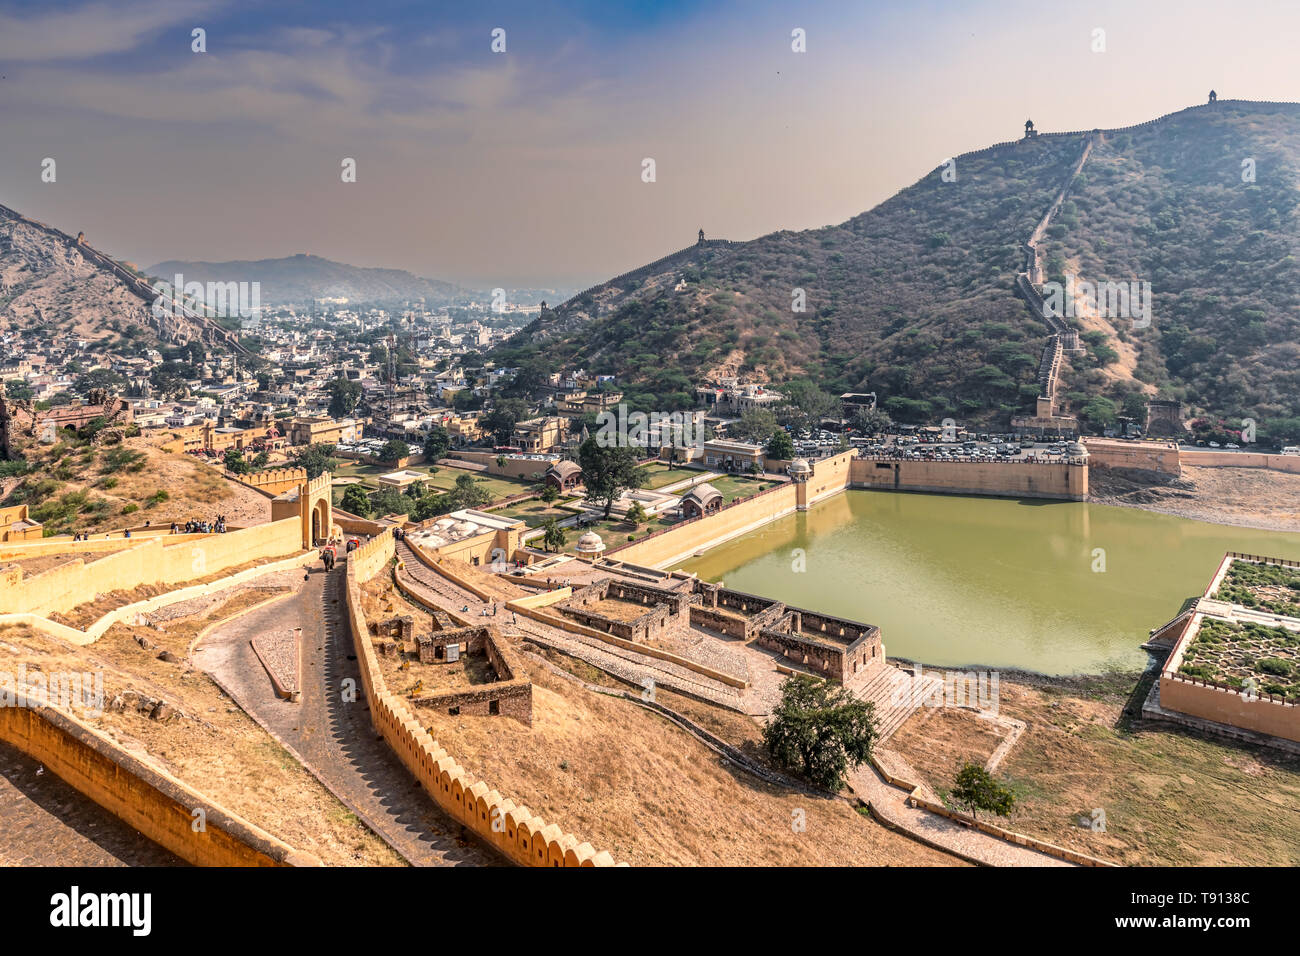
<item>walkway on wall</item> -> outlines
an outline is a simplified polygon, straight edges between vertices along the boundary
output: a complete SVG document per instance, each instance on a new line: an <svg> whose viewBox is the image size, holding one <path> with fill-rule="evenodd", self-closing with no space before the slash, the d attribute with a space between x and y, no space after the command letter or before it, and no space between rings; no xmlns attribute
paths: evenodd
<svg viewBox="0 0 1300 956"><path fill-rule="evenodd" d="M460 839L461 826L442 814L375 731L369 713L344 608L345 562L330 573L315 569L296 595L249 613L213 630L194 653L194 664L211 675L227 693L369 827L413 865L498 865L501 858L475 841ZM292 704L277 697L249 642L256 635L302 627L302 701ZM356 702L343 701L344 680L352 679Z"/></svg>
<svg viewBox="0 0 1300 956"><path fill-rule="evenodd" d="M54 867L79 866L185 866L185 862L141 834L11 745L0 742L0 821L0 866L31 866Z"/></svg>
<svg viewBox="0 0 1300 956"><path fill-rule="evenodd" d="M1058 377L1063 351L1077 347L1077 334L1063 319L1048 310L1037 287L1043 280L1041 253L1038 247L1052 221L1087 162L1096 141L1096 134L1087 134L1083 149L1070 174L1046 212L1024 244L1025 269L1016 275L1016 290L1033 317L1046 323L1049 333L1040 361L1038 383L1042 396L1055 399Z"/></svg>

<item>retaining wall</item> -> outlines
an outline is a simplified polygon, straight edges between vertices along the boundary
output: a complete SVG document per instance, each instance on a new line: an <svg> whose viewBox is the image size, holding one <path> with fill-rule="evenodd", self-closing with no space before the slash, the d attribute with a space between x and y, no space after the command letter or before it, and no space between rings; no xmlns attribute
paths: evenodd
<svg viewBox="0 0 1300 956"><path fill-rule="evenodd" d="M0 614L29 612L43 615L67 611L111 591L130 591L140 586L174 584L201 577L257 559L287 556L302 550L301 521L295 517L222 534L218 534L170 545L166 536L152 538L136 546L109 555L88 564L79 558L26 579L17 566L0 573Z"/></svg>
<svg viewBox="0 0 1300 956"><path fill-rule="evenodd" d="M297 850L225 809L179 780L129 754L105 736L55 707L0 707L0 737L146 837L190 863L205 866L320 866L316 856ZM202 810L203 828L195 832L196 810Z"/></svg>

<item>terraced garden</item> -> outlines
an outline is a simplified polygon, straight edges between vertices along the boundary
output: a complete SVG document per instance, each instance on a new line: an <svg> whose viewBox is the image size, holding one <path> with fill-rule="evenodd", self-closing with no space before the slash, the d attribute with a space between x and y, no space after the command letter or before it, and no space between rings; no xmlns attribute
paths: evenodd
<svg viewBox="0 0 1300 956"><path fill-rule="evenodd" d="M1263 564L1238 560L1233 560L1218 591L1214 594L1215 599L1290 617L1300 617L1300 570L1275 564Z"/></svg>
<svg viewBox="0 0 1300 956"><path fill-rule="evenodd" d="M1238 623L1207 617L1203 621L1197 634L1184 653L1179 672L1188 676L1217 681L1235 687L1245 687L1247 680L1253 680L1256 691L1300 700L1300 633L1280 627L1271 627L1253 622Z"/></svg>

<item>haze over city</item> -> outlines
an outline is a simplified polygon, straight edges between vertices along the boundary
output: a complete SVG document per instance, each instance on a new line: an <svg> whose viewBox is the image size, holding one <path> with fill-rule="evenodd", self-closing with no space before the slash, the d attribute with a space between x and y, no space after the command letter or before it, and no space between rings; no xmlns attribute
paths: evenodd
<svg viewBox="0 0 1300 956"><path fill-rule="evenodd" d="M1047 6L1031 3L648 3L619 8L595 2L528 4L145 2L122 3L0 3L0 111L11 134L0 137L0 194L32 216L87 235L113 255L144 265L168 259L258 259L306 252L359 265L392 267L468 285L587 284L689 244L699 227L710 237L749 239L768 232L838 223L873 206L955 153L1015 137L1027 117L1044 130L1126 126L1202 100L1208 88L1242 99L1300 99L1292 45L1300 30L1300 12L1292 3L1260 3L1246 10L1211 2ZM357 182L339 181L344 157L357 159ZM39 179L46 156L58 161L57 184ZM195 27L206 30L206 53L191 52ZM492 53L492 30L505 29L505 53ZM656 183L640 179L646 157L656 160ZM794 29L806 31L806 53L791 51ZM1105 30L1105 52L1092 52L1096 28Z"/></svg>

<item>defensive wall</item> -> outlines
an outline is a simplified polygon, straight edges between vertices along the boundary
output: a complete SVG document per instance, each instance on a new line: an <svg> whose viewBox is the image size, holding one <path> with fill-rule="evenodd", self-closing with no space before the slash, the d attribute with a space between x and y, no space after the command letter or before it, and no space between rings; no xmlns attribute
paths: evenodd
<svg viewBox="0 0 1300 956"><path fill-rule="evenodd" d="M141 586L174 584L202 577L254 560L287 557L303 549L299 519L294 517L227 533L210 535L169 545L167 536L155 537L88 563L80 558L27 578L19 566L0 571L0 614L27 612L42 615L66 612L107 592L132 590Z"/></svg>
<svg viewBox="0 0 1300 956"><path fill-rule="evenodd" d="M205 866L320 866L316 856L297 850L225 809L178 779L127 752L103 734L58 709L47 705L0 706L0 739L40 762L42 766L134 829L191 864ZM202 818L203 826L196 830L195 822Z"/></svg>
<svg viewBox="0 0 1300 956"><path fill-rule="evenodd" d="M227 475L234 480L261 493L266 497L273 498L300 485L308 480L306 470L302 468L288 467L268 470L252 474L233 476Z"/></svg>
<svg viewBox="0 0 1300 956"><path fill-rule="evenodd" d="M1262 468L1288 473L1300 474L1300 456L1249 452L1189 450L1184 451L1182 463L1188 466Z"/></svg>
<svg viewBox="0 0 1300 956"><path fill-rule="evenodd" d="M882 490L910 491L1083 501L1088 495L1088 460L1075 459L1062 462L978 461L939 461L913 460L879 456L855 459L852 463L851 487Z"/></svg>
<svg viewBox="0 0 1300 956"><path fill-rule="evenodd" d="M1179 447L1175 442L1161 441L1146 441L1140 442L1085 438L1083 443L1088 451L1090 467L1111 470L1147 473L1162 476L1179 476L1181 472Z"/></svg>
<svg viewBox="0 0 1300 956"><path fill-rule="evenodd" d="M463 769L421 725L406 702L389 691L380 669L361 606L359 584L381 573L396 554L392 533L387 531L358 548L349 557L346 570L346 601L349 623L373 726L439 807L511 861L527 866L614 866L610 853L596 849L498 793Z"/></svg>

